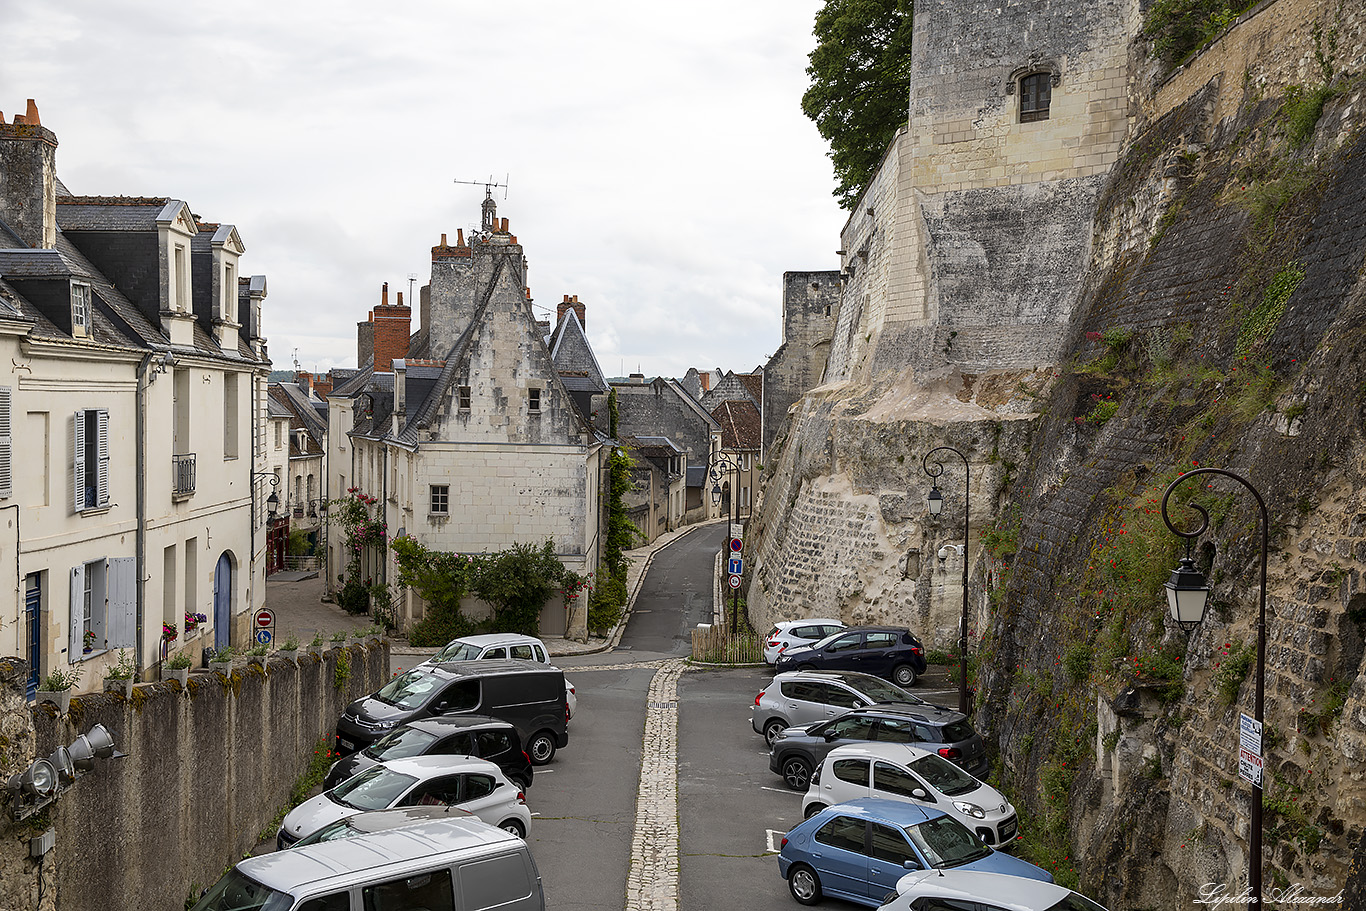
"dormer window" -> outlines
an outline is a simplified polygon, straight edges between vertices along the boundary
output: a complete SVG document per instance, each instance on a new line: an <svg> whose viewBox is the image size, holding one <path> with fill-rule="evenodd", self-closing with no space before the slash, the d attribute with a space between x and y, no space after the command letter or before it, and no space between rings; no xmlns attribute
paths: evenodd
<svg viewBox="0 0 1366 911"><path fill-rule="evenodd" d="M1020 110L1019 121L1023 123L1048 119L1051 99L1051 91L1053 76L1050 72L1036 72L1027 75L1020 79Z"/></svg>
<svg viewBox="0 0 1366 911"><path fill-rule="evenodd" d="M91 290L89 285L72 283L71 288L72 326L72 336L91 337Z"/></svg>
<svg viewBox="0 0 1366 911"><path fill-rule="evenodd" d="M532 387L528 391L528 407L530 413L537 414L541 412L541 389Z"/></svg>
<svg viewBox="0 0 1366 911"><path fill-rule="evenodd" d="M187 262L186 249L183 245L176 244L174 248L175 292L175 298L172 304L172 309L187 311L192 309L190 302L190 276Z"/></svg>

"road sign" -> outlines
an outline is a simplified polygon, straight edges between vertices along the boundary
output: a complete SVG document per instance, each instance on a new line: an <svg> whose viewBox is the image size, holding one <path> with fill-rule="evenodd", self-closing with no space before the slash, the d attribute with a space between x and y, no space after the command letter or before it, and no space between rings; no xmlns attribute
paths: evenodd
<svg viewBox="0 0 1366 911"><path fill-rule="evenodd" d="M273 611L264 608L257 611L255 618L256 627L265 628L273 626L274 622Z"/></svg>
<svg viewBox="0 0 1366 911"><path fill-rule="evenodd" d="M258 644L267 645L272 641L273 636L271 630L267 628L261 628L255 631L255 639Z"/></svg>
<svg viewBox="0 0 1366 911"><path fill-rule="evenodd" d="M1263 774L1262 739L1263 729L1262 723L1245 714L1240 714L1239 776L1255 786L1261 786Z"/></svg>
<svg viewBox="0 0 1366 911"><path fill-rule="evenodd" d="M739 575L733 574L729 576L729 585L731 589L738 589L741 584L741 576Z"/></svg>
<svg viewBox="0 0 1366 911"><path fill-rule="evenodd" d="M743 542L740 537L736 536L729 539L729 550L736 555L742 552Z"/></svg>
<svg viewBox="0 0 1366 911"><path fill-rule="evenodd" d="M728 562L728 572L733 575L740 575L743 571L743 560L739 557L732 557Z"/></svg>

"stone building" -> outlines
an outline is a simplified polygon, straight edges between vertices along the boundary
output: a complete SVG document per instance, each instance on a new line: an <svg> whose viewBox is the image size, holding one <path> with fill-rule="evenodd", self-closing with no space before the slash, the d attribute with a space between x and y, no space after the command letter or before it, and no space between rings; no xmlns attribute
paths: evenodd
<svg viewBox="0 0 1366 911"><path fill-rule="evenodd" d="M244 246L235 226L202 221L183 200L166 197L76 196L56 176L57 135L42 125L32 100L26 113L0 125L0 361L0 503L15 510L0 545L0 564L18 568L15 583L0 590L23 593L23 612L13 600L0 611L19 620L0 631L6 653L26 656L34 678L55 671L76 671L85 687L93 686L123 648L144 677L170 652L239 642L249 633L251 611L264 602L263 548L266 495L252 476L266 418L265 379L270 368L260 324L265 278L240 275ZM207 621L186 630L185 614L205 614ZM163 624L176 630L176 639L163 639Z"/></svg>
<svg viewBox="0 0 1366 911"><path fill-rule="evenodd" d="M783 278L783 342L764 367L762 391L763 447L766 452L770 450L787 417L789 409L807 392L821 382L828 357L835 314L840 301L841 277L837 270L810 272L785 272Z"/></svg>
<svg viewBox="0 0 1366 911"><path fill-rule="evenodd" d="M664 437L683 452L685 478L681 522L685 524L708 519L711 509L706 489L706 467L713 445L713 439L720 431L720 426L693 395L689 394L681 381L658 377L647 383L643 375L633 374L628 382L613 382L610 387L616 392L620 435L624 437Z"/></svg>
<svg viewBox="0 0 1366 911"><path fill-rule="evenodd" d="M633 460L629 488L623 498L627 516L640 532L642 544L653 543L661 534L679 528L683 523L686 500L686 451L667 437L655 436L637 436L623 439L626 450Z"/></svg>
<svg viewBox="0 0 1366 911"><path fill-rule="evenodd" d="M548 540L565 566L583 575L598 570L602 505L599 491L609 453L605 435L592 424L596 413L606 424L606 396L593 392L602 379L582 334L584 307L575 300L566 301L550 341L567 369L562 377L544 332L532 313L524 250L489 200L485 200L481 230L432 247L432 279L421 295L421 328L411 332L411 311L399 296L391 305L387 287L358 334L365 358L357 374L336 385L329 396L328 486L340 496L352 488L376 498L390 535L408 535L438 551L474 554L498 552L518 543L538 546ZM564 609L545 610L541 630L550 636L566 633L566 622L585 630L586 616L565 617ZM337 527L329 531L331 582L348 562ZM398 606L400 623L420 619L424 606L410 590ZM395 579L393 566L363 566L364 574L379 581Z"/></svg>
<svg viewBox="0 0 1366 911"><path fill-rule="evenodd" d="M288 466L279 489L280 511L272 526L272 571L289 563L288 540L292 532L301 532L307 539L309 559L292 561L299 565L317 566L312 554L321 553L327 501L325 462L327 421L325 401L315 394L311 374L300 372L295 382L279 382L270 384L271 405L283 408L289 416L285 442L288 452ZM280 444L278 424L273 430L275 446Z"/></svg>

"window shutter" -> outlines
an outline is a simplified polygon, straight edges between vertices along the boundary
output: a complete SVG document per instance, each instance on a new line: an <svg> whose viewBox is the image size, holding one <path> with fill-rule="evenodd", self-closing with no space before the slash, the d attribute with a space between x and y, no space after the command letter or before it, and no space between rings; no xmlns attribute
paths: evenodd
<svg viewBox="0 0 1366 911"><path fill-rule="evenodd" d="M97 480L98 488L98 505L103 508L109 505L108 471L109 467L109 443L108 430L109 412L105 409L100 409L97 413L98 437L98 459L99 459Z"/></svg>
<svg viewBox="0 0 1366 911"><path fill-rule="evenodd" d="M85 411L76 411L74 417L74 507L77 512L86 508L85 495Z"/></svg>
<svg viewBox="0 0 1366 911"><path fill-rule="evenodd" d="M112 648L133 648L136 643L135 603L136 593L135 559L131 557L119 557L109 559L106 588L108 595L106 626L108 645Z"/></svg>
<svg viewBox="0 0 1366 911"><path fill-rule="evenodd" d="M79 564L71 569L69 637L69 653L68 660L75 661L83 654L83 623L84 607L83 603L85 564Z"/></svg>
<svg viewBox="0 0 1366 911"><path fill-rule="evenodd" d="M12 387L0 387L0 499L12 496Z"/></svg>

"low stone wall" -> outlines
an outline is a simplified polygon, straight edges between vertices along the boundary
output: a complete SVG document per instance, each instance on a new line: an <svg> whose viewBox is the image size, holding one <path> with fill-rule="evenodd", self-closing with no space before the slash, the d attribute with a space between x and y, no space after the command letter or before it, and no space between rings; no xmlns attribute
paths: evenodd
<svg viewBox="0 0 1366 911"><path fill-rule="evenodd" d="M212 672L192 674L186 691L171 681L137 686L131 701L108 693L75 697L66 717L46 703L32 709L38 756L45 756L100 722L107 727L124 759L98 760L93 772L80 779L49 811L55 834L56 909L179 908L186 895L216 881L225 869L248 852L288 800L292 785L306 768L319 738L333 734L336 718L347 703L378 688L388 677L388 643L371 642L298 659L273 658L266 666L237 667L229 681Z"/></svg>

